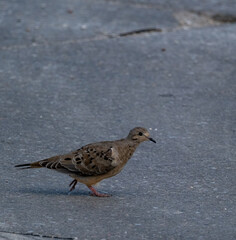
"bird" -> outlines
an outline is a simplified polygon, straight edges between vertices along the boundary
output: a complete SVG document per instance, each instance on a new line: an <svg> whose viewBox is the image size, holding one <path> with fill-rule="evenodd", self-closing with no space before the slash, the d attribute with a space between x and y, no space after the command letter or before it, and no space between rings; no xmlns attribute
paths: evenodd
<svg viewBox="0 0 236 240"><path fill-rule="evenodd" d="M74 151L67 154L55 156L38 161L30 163L16 165L15 167L22 169L39 168L48 168L68 175L74 179L69 185L70 189L69 192L73 191L78 182L86 185L91 191L91 196L104 197L109 197L109 194L99 192L93 187L98 183L104 179L112 177L120 173L141 142L148 141L156 142L152 137L151 139L149 131L142 127L136 127L131 130L126 138L113 141L107 141L92 143L84 146Z"/></svg>

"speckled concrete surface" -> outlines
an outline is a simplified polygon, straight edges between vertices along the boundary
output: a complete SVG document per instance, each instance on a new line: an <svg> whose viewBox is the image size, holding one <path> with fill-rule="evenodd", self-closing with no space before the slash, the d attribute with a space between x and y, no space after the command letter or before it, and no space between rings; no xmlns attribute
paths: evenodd
<svg viewBox="0 0 236 240"><path fill-rule="evenodd" d="M56 237L60 239L228 239L236 239L235 171L236 91L235 71L236 57L236 24L205 24L196 28L183 28L174 14L175 8L154 9L135 2L133 6L114 1L90 1L54 1L37 3L23 0L21 5L16 1L1 1L0 5L4 11L0 12L2 34L0 44L0 112L1 140L0 235L2 239L32 239ZM81 185L69 196L68 191L69 177L45 169L17 171L13 165L41 159L70 151L90 142L105 140L112 140L126 136L130 128L141 125L149 129L157 144L142 143L122 173L101 183L98 189L112 194L112 198L95 198L90 196L87 188ZM161 32L151 31L135 33L138 29L150 29L154 27L165 29ZM133 33L123 37L118 37L123 31ZM229 8L231 4L226 2L224 8Z"/></svg>

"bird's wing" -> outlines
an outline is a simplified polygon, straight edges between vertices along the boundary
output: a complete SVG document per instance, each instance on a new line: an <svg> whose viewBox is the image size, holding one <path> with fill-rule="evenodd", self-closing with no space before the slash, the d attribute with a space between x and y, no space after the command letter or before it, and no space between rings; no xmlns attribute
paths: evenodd
<svg viewBox="0 0 236 240"><path fill-rule="evenodd" d="M71 153L64 155L54 157L40 161L39 163L41 166L56 170L61 172L68 173L78 174L80 176L95 176L104 174L110 171L116 167L119 163L119 159L117 151L113 145L109 144L104 144L98 143L100 144L90 144L83 147Z"/></svg>

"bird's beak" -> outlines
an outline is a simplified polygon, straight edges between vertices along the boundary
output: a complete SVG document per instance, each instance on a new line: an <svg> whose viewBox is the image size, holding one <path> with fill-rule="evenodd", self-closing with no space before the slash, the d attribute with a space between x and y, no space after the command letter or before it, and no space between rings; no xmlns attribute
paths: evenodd
<svg viewBox="0 0 236 240"><path fill-rule="evenodd" d="M157 142L152 138L150 138L148 137L149 140L155 143Z"/></svg>
<svg viewBox="0 0 236 240"><path fill-rule="evenodd" d="M148 137L145 135L144 135L147 139L155 143L157 142L153 139L154 138Z"/></svg>

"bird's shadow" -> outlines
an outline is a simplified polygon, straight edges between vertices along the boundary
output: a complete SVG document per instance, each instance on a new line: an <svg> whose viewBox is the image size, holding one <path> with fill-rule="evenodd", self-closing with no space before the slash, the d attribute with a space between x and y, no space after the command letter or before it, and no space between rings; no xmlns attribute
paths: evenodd
<svg viewBox="0 0 236 240"><path fill-rule="evenodd" d="M87 191L82 189L78 189L71 192L70 192L66 190L51 188L41 189L43 188L36 188L38 189L31 187L33 188L20 188L18 189L18 193L25 194L39 195L50 196L72 196L89 197L94 197L92 196L91 196L91 192L89 190ZM101 193L106 193L111 194L111 197L115 197L122 198L126 196L127 197L131 197L135 194L133 194L129 192L120 192L108 191L110 192L101 191ZM103 198L101 199L105 199L107 198Z"/></svg>
<svg viewBox="0 0 236 240"><path fill-rule="evenodd" d="M69 196L67 195L76 196L90 196L90 192L89 191L81 190L74 190L73 192L65 191L67 190L55 189L48 188L46 189L25 188L21 188L17 190L19 191L17 192L24 194L29 194L46 195L58 195Z"/></svg>
<svg viewBox="0 0 236 240"><path fill-rule="evenodd" d="M64 190L60 189L48 188L44 189L28 188L19 188L18 191L19 193L24 194L33 194L37 195L54 196L52 195L59 196L57 195L64 196L82 196L80 197L90 196L91 198L91 193L88 189L88 191L82 189L78 189L71 192ZM108 191L110 192L103 191L99 191L102 193L107 193L114 197L123 197L129 195L127 196L131 196L134 194L127 192L122 192Z"/></svg>

